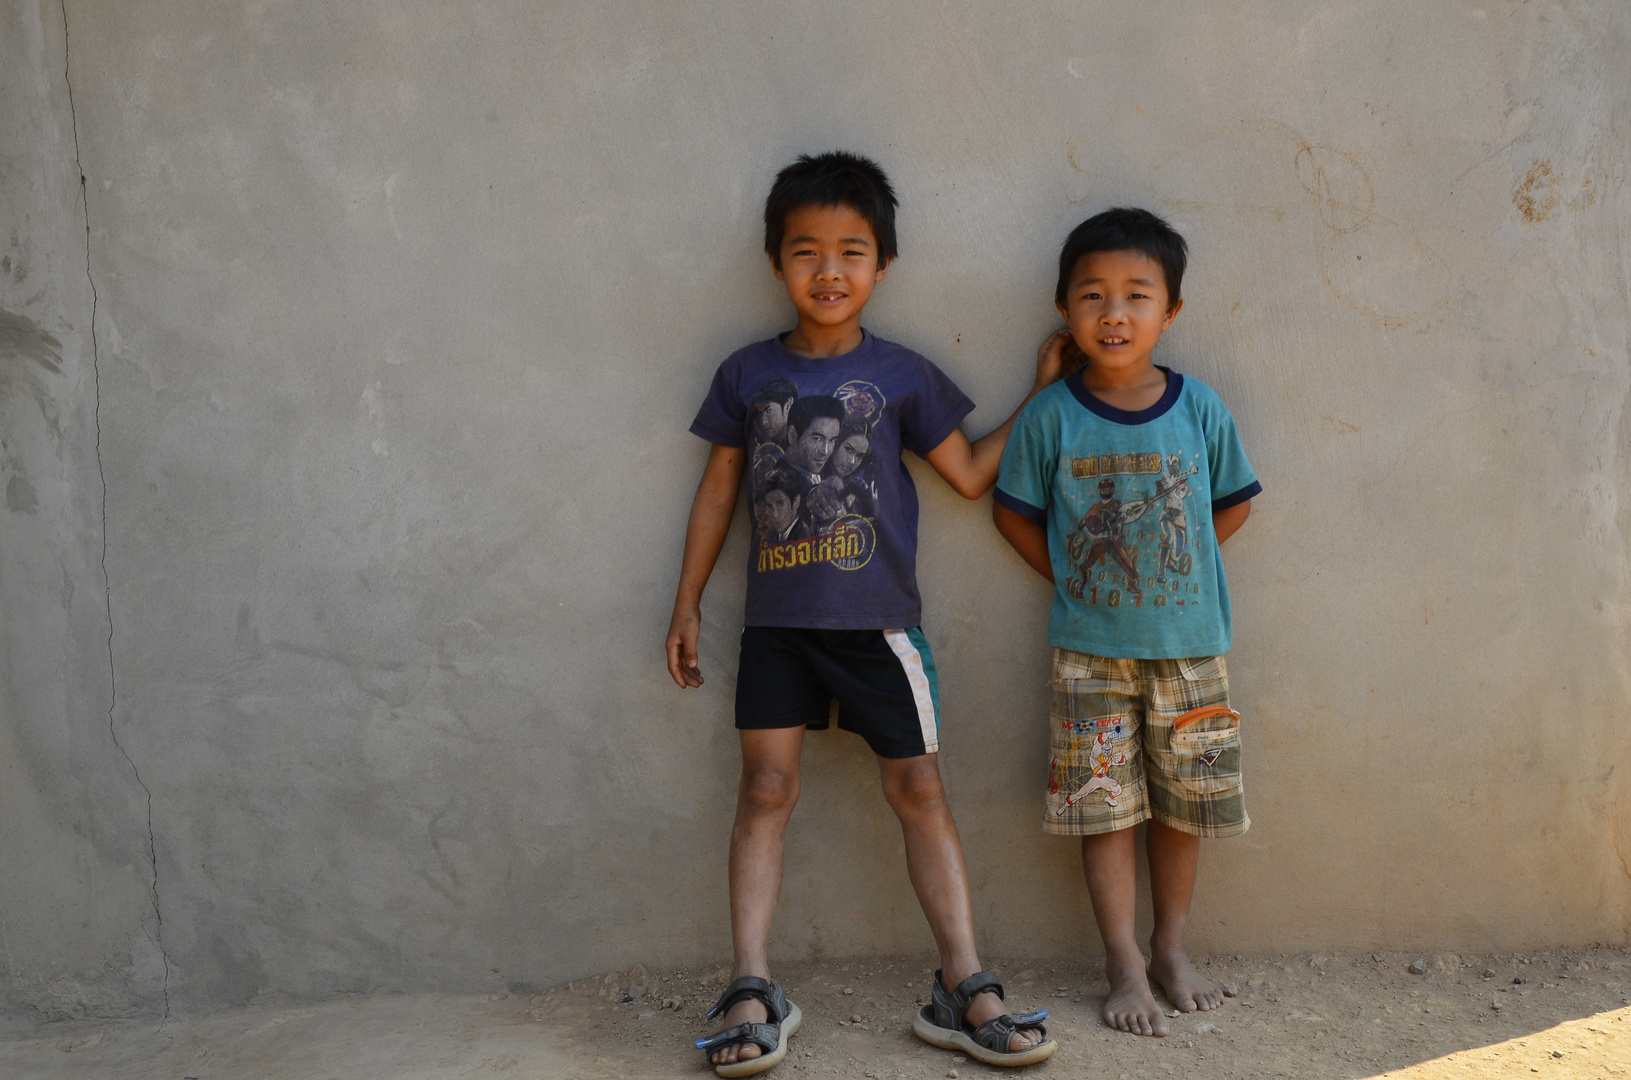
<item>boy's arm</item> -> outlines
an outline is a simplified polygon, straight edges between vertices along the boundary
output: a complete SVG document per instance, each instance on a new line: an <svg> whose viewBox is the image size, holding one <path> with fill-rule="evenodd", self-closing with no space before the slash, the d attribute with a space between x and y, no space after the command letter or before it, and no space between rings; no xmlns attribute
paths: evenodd
<svg viewBox="0 0 1631 1080"><path fill-rule="evenodd" d="M994 503L993 519L997 530L1031 567L1050 582L1055 582L1048 547L1045 523L1033 521L998 503Z"/></svg>
<svg viewBox="0 0 1631 1080"><path fill-rule="evenodd" d="M1038 352L1036 381L1030 392L1010 417L998 428L972 443L961 430L955 430L927 455L926 460L959 494L969 499L978 498L986 493L995 483L1004 446L1014 422L1031 398L1050 384L1079 367L1083 358L1075 348L1068 327L1057 331L1044 341Z"/></svg>
<svg viewBox="0 0 1631 1080"><path fill-rule="evenodd" d="M713 445L695 496L688 523L681 571L666 645L668 669L675 682L682 688L700 687L704 681L698 666L697 642L700 630L700 598L727 536L743 472L746 449Z"/></svg>
<svg viewBox="0 0 1631 1080"><path fill-rule="evenodd" d="M1251 500L1248 500L1222 510L1214 511L1212 519L1214 533L1220 545L1238 530L1246 521L1250 512Z"/></svg>

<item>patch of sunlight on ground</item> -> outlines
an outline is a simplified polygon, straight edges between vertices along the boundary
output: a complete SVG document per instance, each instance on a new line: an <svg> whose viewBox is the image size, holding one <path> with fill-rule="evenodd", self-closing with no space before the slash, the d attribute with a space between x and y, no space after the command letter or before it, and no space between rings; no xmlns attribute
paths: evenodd
<svg viewBox="0 0 1631 1080"><path fill-rule="evenodd" d="M1528 1078L1538 1076L1560 1080L1597 1080L1601 1078L1631 1077L1631 1006L1561 1023L1551 1028L1499 1043L1463 1051L1379 1075L1376 1080L1446 1080L1453 1077L1497 1077Z"/></svg>

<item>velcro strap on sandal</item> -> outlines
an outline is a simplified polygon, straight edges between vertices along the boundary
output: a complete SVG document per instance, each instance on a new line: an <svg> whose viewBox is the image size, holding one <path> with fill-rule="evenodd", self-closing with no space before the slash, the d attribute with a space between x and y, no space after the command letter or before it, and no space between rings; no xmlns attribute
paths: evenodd
<svg viewBox="0 0 1631 1080"><path fill-rule="evenodd" d="M750 998L763 1002L767 1009L770 1023L778 1023L787 1016L785 997L778 985L773 981L750 975L738 978L727 987L713 1007L706 1013L705 1018L711 1020L727 1011L738 1002Z"/></svg>
<svg viewBox="0 0 1631 1080"><path fill-rule="evenodd" d="M1028 1013L1022 1014L1010 1014L1016 1025L1021 1028L1032 1027L1043 1028L1042 1022L1049 1018L1050 1014L1047 1009L1037 1009Z"/></svg>
<svg viewBox="0 0 1631 1080"><path fill-rule="evenodd" d="M1013 1035L1023 1028L1036 1030L1040 1038L1046 1039L1046 1028L1038 1021L1047 1014L1040 1010L1041 1016L1034 1012L1020 1016L1004 1014L987 1021L971 1034L972 1040L981 1047L1002 1054L1013 1053L1011 1042Z"/></svg>
<svg viewBox="0 0 1631 1080"><path fill-rule="evenodd" d="M766 1053L773 1052L780 1044L780 1023L767 1023L747 1022L721 1031L713 1036L695 1039L695 1045L698 1050L706 1052L726 1046L750 1043L760 1046Z"/></svg>
<svg viewBox="0 0 1631 1080"><path fill-rule="evenodd" d="M952 993L952 997L960 1015L978 994L989 991L995 993L999 999L1005 999L1004 988L999 978L991 971L980 971L961 981Z"/></svg>

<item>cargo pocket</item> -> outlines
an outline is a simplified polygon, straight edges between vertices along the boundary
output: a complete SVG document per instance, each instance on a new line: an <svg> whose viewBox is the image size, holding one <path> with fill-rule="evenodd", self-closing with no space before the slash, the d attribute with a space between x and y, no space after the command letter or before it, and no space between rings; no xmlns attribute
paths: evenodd
<svg viewBox="0 0 1631 1080"><path fill-rule="evenodd" d="M1177 666L1182 679L1184 703L1190 707L1174 719L1171 744L1178 779L1186 791L1197 794L1212 795L1239 788L1241 780L1240 745L1240 716L1228 706L1227 669L1222 656L1177 660Z"/></svg>
<svg viewBox="0 0 1631 1080"><path fill-rule="evenodd" d="M1186 790L1198 794L1216 794L1236 788L1240 783L1240 717L1225 705L1197 707L1175 719L1171 742L1179 780Z"/></svg>

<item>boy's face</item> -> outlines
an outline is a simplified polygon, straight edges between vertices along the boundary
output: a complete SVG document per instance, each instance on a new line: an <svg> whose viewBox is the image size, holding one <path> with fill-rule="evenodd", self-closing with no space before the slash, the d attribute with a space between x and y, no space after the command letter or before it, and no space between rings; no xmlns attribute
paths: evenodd
<svg viewBox="0 0 1631 1080"><path fill-rule="evenodd" d="M773 268L798 313L800 322L835 329L851 323L857 325L875 284L884 278L888 265L879 265L877 242L868 221L848 205L829 206L807 205L788 213L780 253L780 265Z"/></svg>
<svg viewBox="0 0 1631 1080"><path fill-rule="evenodd" d="M832 453L838 437L841 422L828 416L816 416L809 421L804 431L799 431L789 425L786 430L791 440L787 453L788 459L797 467L808 473L819 473Z"/></svg>
<svg viewBox="0 0 1631 1080"><path fill-rule="evenodd" d="M1151 355L1160 335L1169 328L1182 306L1182 301L1170 302L1163 269L1157 261L1137 250L1096 251L1080 257L1072 274L1065 304L1058 305L1079 348L1100 371L1121 370L1151 365Z"/></svg>

